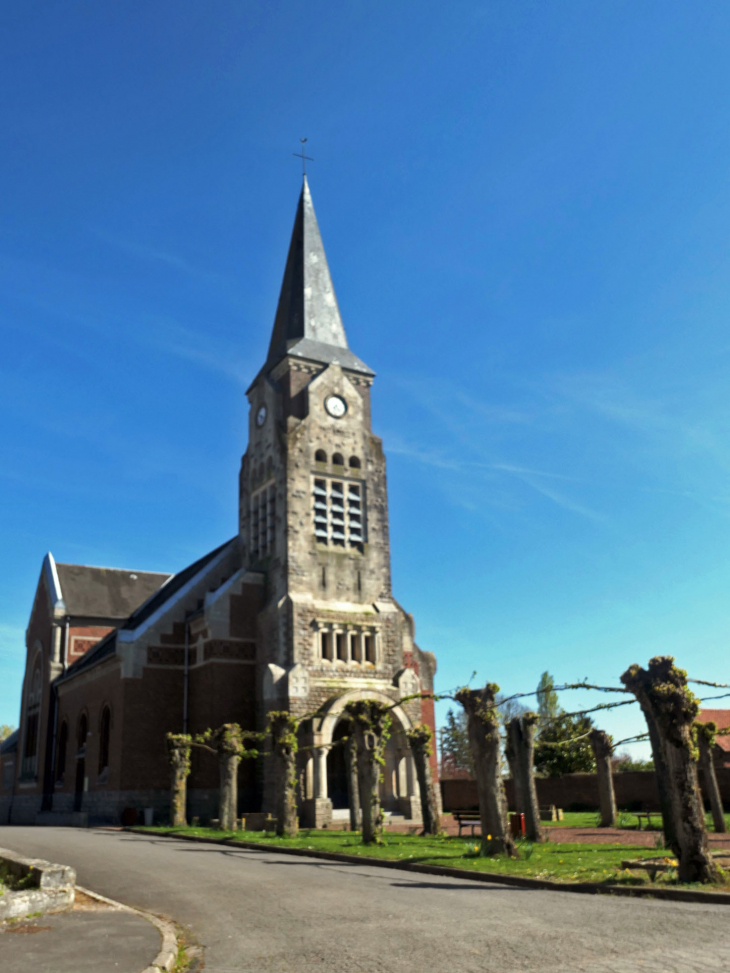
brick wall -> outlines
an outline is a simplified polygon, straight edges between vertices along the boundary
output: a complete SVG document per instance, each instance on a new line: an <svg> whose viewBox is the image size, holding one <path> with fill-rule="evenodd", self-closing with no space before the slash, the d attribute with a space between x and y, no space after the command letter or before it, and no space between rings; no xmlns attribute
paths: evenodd
<svg viewBox="0 0 730 973"><path fill-rule="evenodd" d="M575 804L597 809L599 801L596 774L571 774L554 778L536 778L536 786L539 804L552 804L565 809ZM655 774L651 771L634 771L614 774L613 779L617 805L620 809L645 805L652 810L659 810L659 804ZM478 807L476 782L472 780L444 779L441 783L441 787L444 810L470 809ZM730 809L730 767L716 770L720 792L726 807ZM505 783L509 807L514 809L514 795L512 779L507 779Z"/></svg>

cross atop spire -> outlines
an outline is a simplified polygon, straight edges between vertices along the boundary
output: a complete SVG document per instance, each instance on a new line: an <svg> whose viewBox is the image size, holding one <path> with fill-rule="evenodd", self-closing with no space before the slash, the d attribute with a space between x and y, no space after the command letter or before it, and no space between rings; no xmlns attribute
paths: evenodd
<svg viewBox="0 0 730 973"><path fill-rule="evenodd" d="M372 375L372 371L350 351L335 294L306 176L303 176L303 186L298 205L266 365L273 365L287 354L326 364L336 362L348 369Z"/></svg>

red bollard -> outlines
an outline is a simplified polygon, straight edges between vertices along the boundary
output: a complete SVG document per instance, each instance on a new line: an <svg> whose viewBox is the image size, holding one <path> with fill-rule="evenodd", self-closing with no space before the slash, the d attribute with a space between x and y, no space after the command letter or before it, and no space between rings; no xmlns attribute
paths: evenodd
<svg viewBox="0 0 730 973"><path fill-rule="evenodd" d="M524 838L525 834L525 818L524 813L513 813L515 812L509 814L509 823L511 834L516 838Z"/></svg>

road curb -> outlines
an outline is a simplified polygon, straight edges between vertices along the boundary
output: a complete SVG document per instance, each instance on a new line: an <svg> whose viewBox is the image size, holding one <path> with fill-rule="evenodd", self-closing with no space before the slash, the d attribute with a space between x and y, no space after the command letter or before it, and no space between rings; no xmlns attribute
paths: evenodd
<svg viewBox="0 0 730 973"><path fill-rule="evenodd" d="M455 877L476 881L502 884L525 889L544 890L570 893L599 894L637 898L661 899L665 900L730 906L730 893L716 892L705 892L694 890L632 887L594 883L560 883L552 881L448 867L314 850L271 846L257 842L241 841L234 838L215 839L203 836L181 834L173 831L150 831L135 827L122 827L123 831L149 836L155 836L262 851L347 863L364 864L423 874L445 877Z"/></svg>
<svg viewBox="0 0 730 973"><path fill-rule="evenodd" d="M145 968L141 973L157 973L161 970L169 971L173 968L178 952L178 942L174 924L170 921L159 917L151 913L125 905L84 887L77 885L76 889L89 897L104 903L116 909L138 915L157 927L162 936L162 947L150 965Z"/></svg>

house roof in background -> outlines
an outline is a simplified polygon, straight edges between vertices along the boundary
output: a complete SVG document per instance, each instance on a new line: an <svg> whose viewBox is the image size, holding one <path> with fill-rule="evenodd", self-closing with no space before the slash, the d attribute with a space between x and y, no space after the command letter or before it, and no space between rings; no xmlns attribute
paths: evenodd
<svg viewBox="0 0 730 973"><path fill-rule="evenodd" d="M56 563L56 568L62 597L67 614L76 616L106 618L123 620L142 605L173 576L168 573L163 573Z"/></svg>
<svg viewBox="0 0 730 973"><path fill-rule="evenodd" d="M19 736L19 730L17 729L2 741L0 743L0 753L8 753L17 751Z"/></svg>

